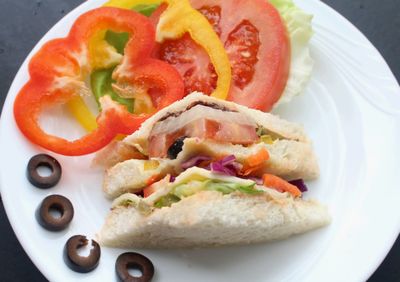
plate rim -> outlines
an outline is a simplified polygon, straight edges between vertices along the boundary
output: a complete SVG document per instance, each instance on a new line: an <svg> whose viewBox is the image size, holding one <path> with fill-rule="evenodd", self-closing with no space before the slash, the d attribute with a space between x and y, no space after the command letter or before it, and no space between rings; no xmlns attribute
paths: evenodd
<svg viewBox="0 0 400 282"><path fill-rule="evenodd" d="M11 226L19 242L32 262L45 277L51 280L56 280L57 277L53 275L51 271L39 265L34 258L33 252L28 241L25 240L21 228L16 223L13 213L10 212L12 203L9 202L7 197L3 190L3 174L0 170L0 191L4 207ZM23 69L27 64L29 60L36 51L43 43L48 34L55 29L68 18L73 16L75 13L81 14L83 9L92 7L95 2L104 2L104 0L93 0L84 2L73 9L53 25L42 37L35 45L26 57L16 73L8 91L3 107L2 112L7 107L12 106L11 96L10 94L12 89L16 87L16 78L20 76L22 72L27 71ZM385 59L379 51L361 31L344 16L324 2L312 0L312 5L316 5L325 8L329 9L332 14L344 21L347 26L351 28L365 39L374 50L375 54L379 54L379 60L384 63L390 73L392 79L397 85L399 91L400 93L400 87L396 77ZM373 274L385 258L399 235L400 229L400 221L397 225L397 233L392 234L392 239L390 242L386 242L385 247L381 246L383 250L381 257L375 257L375 261L374 265L367 268L371 270L367 273L360 273L359 277L366 279ZM0 118L0 141L2 136L1 133L4 127L4 118ZM294 0L297 4L298 1ZM2 144L5 141L1 141Z"/></svg>

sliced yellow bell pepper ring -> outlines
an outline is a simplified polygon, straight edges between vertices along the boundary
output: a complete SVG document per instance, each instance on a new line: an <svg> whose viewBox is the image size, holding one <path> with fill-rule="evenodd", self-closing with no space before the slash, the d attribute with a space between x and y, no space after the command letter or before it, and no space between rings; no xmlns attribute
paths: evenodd
<svg viewBox="0 0 400 282"><path fill-rule="evenodd" d="M130 9L138 5L143 4L159 4L163 2L163 0L110 0L104 4L104 6L108 6L115 7L119 8ZM187 0L182 0L185 1Z"/></svg>
<svg viewBox="0 0 400 282"><path fill-rule="evenodd" d="M174 39L180 38L184 33L188 32L194 41L201 46L209 55L211 61L218 76L217 86L211 96L221 99L226 99L230 88L231 78L231 66L228 57L221 41L205 17L191 6L189 0L110 0L103 5L108 6L129 9L141 4L154 4L167 3L168 7L161 17L157 29L157 41L162 42L165 38ZM91 46L89 50L93 69L105 67L120 59L118 56L114 56L115 50L105 42L104 37L105 32L95 36L91 42ZM86 130L92 130L96 125L95 119L81 98L77 98L68 104L68 106L74 116Z"/></svg>
<svg viewBox="0 0 400 282"><path fill-rule="evenodd" d="M67 107L70 112L86 131L90 132L96 129L97 128L97 124L95 115L91 112L83 100L80 96L77 96L73 98L67 103Z"/></svg>
<svg viewBox="0 0 400 282"><path fill-rule="evenodd" d="M172 38L174 39L182 37L184 33L188 32L196 43L203 47L208 54L218 76L217 86L211 96L221 99L226 99L229 91L231 80L231 66L227 55L223 45L219 38L206 18L198 11L191 7L189 0L168 0L167 3L169 4L167 9L161 16L157 29L157 41L161 41L166 38Z"/></svg>

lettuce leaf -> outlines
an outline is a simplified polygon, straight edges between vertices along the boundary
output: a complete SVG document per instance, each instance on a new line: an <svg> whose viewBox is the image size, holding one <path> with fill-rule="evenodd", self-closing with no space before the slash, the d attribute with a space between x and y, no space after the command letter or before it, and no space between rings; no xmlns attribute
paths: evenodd
<svg viewBox="0 0 400 282"><path fill-rule="evenodd" d="M313 16L306 13L296 6L292 0L268 0L279 12L286 24L290 39L291 45L291 64L289 76L286 87L280 99L275 107L283 103L287 103L295 96L303 92L311 76L313 65L313 61L310 55L309 42L313 34L313 32L311 24Z"/></svg>
<svg viewBox="0 0 400 282"><path fill-rule="evenodd" d="M181 184L177 186L173 189L173 194L178 197L181 198L190 196L196 193L197 192L204 190L205 185L205 181L204 181L193 180L185 184Z"/></svg>
<svg viewBox="0 0 400 282"><path fill-rule="evenodd" d="M214 181L208 181L205 186L206 190L219 192L223 194L229 194L235 191L235 190L240 186L234 183L230 183Z"/></svg>
<svg viewBox="0 0 400 282"><path fill-rule="evenodd" d="M188 197L197 193L201 191L215 191L219 192L223 194L229 194L238 191L247 194L253 195L260 194L264 192L263 190L257 190L255 181L252 185L244 185L240 183L225 182L221 181L208 179L209 180L198 181L200 180L193 180L187 183L178 185L172 189L170 193L162 197L155 202L154 207L159 208L170 206L174 203L178 202L183 198Z"/></svg>
<svg viewBox="0 0 400 282"><path fill-rule="evenodd" d="M233 183L214 181L209 181L206 185L206 190L217 191L224 193L222 194L227 194L231 193L235 191L239 191L246 194L259 194L264 192L261 190L257 190L255 187L256 182L250 185L244 185L237 183Z"/></svg>
<svg viewBox="0 0 400 282"><path fill-rule="evenodd" d="M237 191L247 194L253 195L258 194L260 194L264 192L264 191L256 189L254 184L250 186L239 186L237 189Z"/></svg>
<svg viewBox="0 0 400 282"><path fill-rule="evenodd" d="M181 199L178 197L172 194L169 194L162 197L158 200L155 202L154 207L158 208L167 207L171 206L172 204L180 201Z"/></svg>

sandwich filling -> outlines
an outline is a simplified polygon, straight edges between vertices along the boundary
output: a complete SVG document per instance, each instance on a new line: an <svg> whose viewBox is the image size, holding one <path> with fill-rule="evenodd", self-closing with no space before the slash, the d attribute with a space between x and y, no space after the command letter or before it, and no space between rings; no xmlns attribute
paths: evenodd
<svg viewBox="0 0 400 282"><path fill-rule="evenodd" d="M110 197L114 198L124 193L138 193L152 191L152 186L169 174L172 178L177 177L183 172L193 167L201 168L214 174L221 174L244 179L253 179L259 186L264 184L264 175L275 175L288 180L305 179L314 179L318 174L318 165L310 143L305 135L301 126L288 122L270 114L257 111L227 102L222 102L194 92L176 105L163 109L143 124L139 131L124 139L123 144L141 155L133 159L123 158L107 170L103 184L103 189ZM298 197L302 193L294 192L294 196Z"/></svg>
<svg viewBox="0 0 400 282"><path fill-rule="evenodd" d="M257 132L257 126L254 121L243 114L223 107L220 107L216 104L197 104L189 107L184 111L171 114L155 123L148 139L148 147L149 157L165 158L168 154L168 149L179 139L183 137L196 137L202 139L209 139L217 141L235 144L248 145L258 142L260 138Z"/></svg>
<svg viewBox="0 0 400 282"><path fill-rule="evenodd" d="M120 206L132 206L136 208L143 214L149 214L153 209L158 208L168 207L175 203L202 191L216 191L223 194L240 193L251 195L259 195L265 193L271 194L275 197L300 197L302 192L298 187L276 176L270 175L264 175L262 182L260 183L256 180L250 179L246 179L214 172L197 167L191 167L175 178L169 175L144 189L143 196L131 193L127 193L115 199L112 205L113 208Z"/></svg>

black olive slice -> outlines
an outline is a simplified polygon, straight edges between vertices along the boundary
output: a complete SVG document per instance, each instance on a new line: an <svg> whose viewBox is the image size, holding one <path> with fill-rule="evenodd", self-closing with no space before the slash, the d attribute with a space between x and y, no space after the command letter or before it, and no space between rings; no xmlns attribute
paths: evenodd
<svg viewBox="0 0 400 282"><path fill-rule="evenodd" d="M182 148L184 144L184 140L186 137L187 136L183 136L175 140L175 141L168 149L167 154L168 158L172 159L176 159L178 155L182 150Z"/></svg>
<svg viewBox="0 0 400 282"><path fill-rule="evenodd" d="M61 166L59 162L54 158L46 154L39 154L32 157L29 161L27 167L27 177L30 183L35 186L39 188L45 189L50 188L56 185L59 181L61 177L62 173ZM38 167L46 167L51 170L51 174L48 176L40 176L38 172Z"/></svg>
<svg viewBox="0 0 400 282"><path fill-rule="evenodd" d="M44 199L38 207L35 214L37 220L40 225L46 229L50 231L59 231L65 229L72 220L74 213L74 209L71 202L65 197L60 195L50 195ZM51 214L51 211L58 212L60 215L60 217L56 217Z"/></svg>
<svg viewBox="0 0 400 282"><path fill-rule="evenodd" d="M131 252L127 252L122 254L117 258L115 266L116 273L119 281L128 282L146 282L150 281L153 277L154 273L154 267L151 261L146 257L138 253ZM135 268L141 271L142 275L139 277L131 276L129 273L129 269L133 269L131 268Z"/></svg>
<svg viewBox="0 0 400 282"><path fill-rule="evenodd" d="M101 254L101 250L99 245L96 241L92 240L92 247L93 247L90 251L89 255L87 257L78 255L78 249L87 245L88 243L86 236L80 235L75 235L70 238L66 243L64 247L64 251L63 255L64 261L68 267L74 271L81 273L85 273L89 272L93 270L98 266Z"/></svg>

